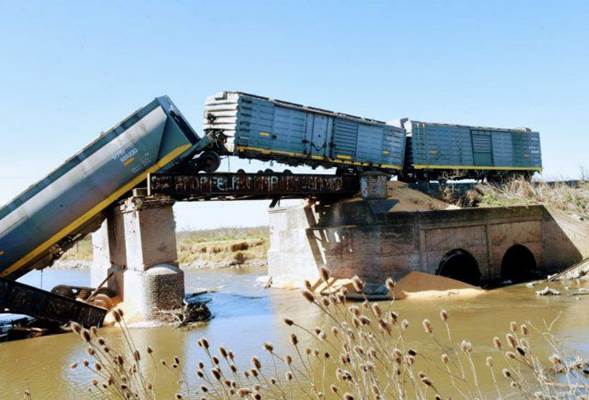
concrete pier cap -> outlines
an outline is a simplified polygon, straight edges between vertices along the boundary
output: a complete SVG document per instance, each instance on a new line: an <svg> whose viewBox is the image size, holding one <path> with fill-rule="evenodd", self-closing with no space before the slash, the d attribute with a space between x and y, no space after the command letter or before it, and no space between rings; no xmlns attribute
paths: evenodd
<svg viewBox="0 0 589 400"><path fill-rule="evenodd" d="M361 173L360 178L360 193L362 198L367 199L386 199L388 192L387 184L391 177L387 174L379 171L366 171Z"/></svg>
<svg viewBox="0 0 589 400"><path fill-rule="evenodd" d="M91 276L95 286L112 272L108 285L128 306L146 320L166 319L166 312L182 308L184 296L184 272L178 267L174 216L172 207L175 202L165 197L146 197L140 192L135 192L133 196L111 210L102 227L93 235L94 261Z"/></svg>

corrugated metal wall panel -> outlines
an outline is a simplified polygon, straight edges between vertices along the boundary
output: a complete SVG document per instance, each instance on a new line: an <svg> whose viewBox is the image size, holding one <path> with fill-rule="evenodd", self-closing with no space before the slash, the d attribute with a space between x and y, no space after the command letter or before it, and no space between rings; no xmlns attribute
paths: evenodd
<svg viewBox="0 0 589 400"><path fill-rule="evenodd" d="M512 166L514 165L514 156L512 144L512 133L508 132L494 132L492 135L492 141L494 161L494 165L503 167Z"/></svg>
<svg viewBox="0 0 589 400"><path fill-rule="evenodd" d="M404 159L405 144L406 140L404 131L399 132L399 130L389 126L383 128L383 138L381 151L383 164L396 165L403 165Z"/></svg>
<svg viewBox="0 0 589 400"><path fill-rule="evenodd" d="M281 151L290 152L298 152L302 153L304 149L303 142L305 135L306 114L303 112L286 108L274 107L274 121L273 126L270 132L281 132L281 135L269 136L264 137L265 141L259 146L264 148L268 146L268 141L273 140L272 146Z"/></svg>
<svg viewBox="0 0 589 400"><path fill-rule="evenodd" d="M463 165L473 162L472 157L472 145L469 130L460 127L456 128L440 125L430 125L426 123L415 123L412 128L413 134L412 147L414 163L422 165L446 165L450 166Z"/></svg>
<svg viewBox="0 0 589 400"><path fill-rule="evenodd" d="M357 146L356 159L361 160L373 160L376 162L381 162L382 158L383 144L383 131L382 127L363 125L359 125L358 127Z"/></svg>
<svg viewBox="0 0 589 400"><path fill-rule="evenodd" d="M352 157L356 155L356 146L358 131L358 124L354 122L340 118L335 118L333 135L334 143L332 154L332 158L337 154Z"/></svg>
<svg viewBox="0 0 589 400"><path fill-rule="evenodd" d="M456 125L430 123L417 121L410 121L408 128L412 136L411 145L411 161L413 165L428 166L500 167L505 168L542 168L539 133L517 129L482 128Z"/></svg>

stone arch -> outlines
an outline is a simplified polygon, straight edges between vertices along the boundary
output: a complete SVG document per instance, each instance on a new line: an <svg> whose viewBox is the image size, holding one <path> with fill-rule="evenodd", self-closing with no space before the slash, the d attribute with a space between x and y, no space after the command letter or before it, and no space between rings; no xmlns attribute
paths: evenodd
<svg viewBox="0 0 589 400"><path fill-rule="evenodd" d="M514 283L520 283L532 279L537 266L536 260L532 252L525 246L516 243L507 250L502 260L501 267L501 277L504 281L509 280Z"/></svg>
<svg viewBox="0 0 589 400"><path fill-rule="evenodd" d="M436 274L462 281L474 285L479 285L481 280L481 274L478 263L474 256L467 251L462 249L454 249L446 254L441 260Z"/></svg>

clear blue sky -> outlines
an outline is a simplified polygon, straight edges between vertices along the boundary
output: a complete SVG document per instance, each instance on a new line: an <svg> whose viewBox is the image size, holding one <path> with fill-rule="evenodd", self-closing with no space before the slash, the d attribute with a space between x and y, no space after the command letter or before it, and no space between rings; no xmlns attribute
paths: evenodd
<svg viewBox="0 0 589 400"><path fill-rule="evenodd" d="M422 120L504 127L528 126L541 132L546 177L577 177L581 166L589 167L589 21L589 1L400 1L396 2L346 1L191 1L117 1L25 2L0 0L0 203L6 202L122 118L157 95L169 94L197 130L201 127L202 107L205 97L223 89L239 90L388 121L406 116ZM266 203L213 203L177 205L177 224L181 228L266 224ZM244 166L243 161L231 164L232 169ZM257 171L258 165L245 166Z"/></svg>

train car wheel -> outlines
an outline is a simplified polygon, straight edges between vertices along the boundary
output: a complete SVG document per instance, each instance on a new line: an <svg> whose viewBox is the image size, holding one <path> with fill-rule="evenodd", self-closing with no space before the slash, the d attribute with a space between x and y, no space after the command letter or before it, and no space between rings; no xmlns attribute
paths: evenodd
<svg viewBox="0 0 589 400"><path fill-rule="evenodd" d="M51 289L51 293L54 294L73 299L77 298L76 297L76 293L72 287L67 285L58 285Z"/></svg>
<svg viewBox="0 0 589 400"><path fill-rule="evenodd" d="M206 151L196 159L196 167L198 171L203 171L207 173L211 173L217 170L220 166L221 160L219 154L213 151Z"/></svg>

